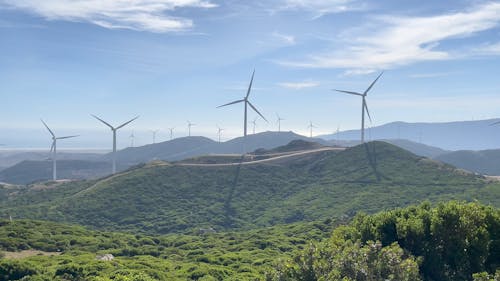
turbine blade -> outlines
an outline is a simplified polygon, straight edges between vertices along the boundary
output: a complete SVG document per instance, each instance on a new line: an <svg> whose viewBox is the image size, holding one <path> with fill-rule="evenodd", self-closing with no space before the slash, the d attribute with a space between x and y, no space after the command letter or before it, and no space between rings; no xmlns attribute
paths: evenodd
<svg viewBox="0 0 500 281"><path fill-rule="evenodd" d="M496 125L500 124L500 121L490 124L490 126Z"/></svg>
<svg viewBox="0 0 500 281"><path fill-rule="evenodd" d="M77 137L80 135L73 135L71 136L67 136L55 138L58 139L65 139Z"/></svg>
<svg viewBox="0 0 500 281"><path fill-rule="evenodd" d="M240 100L239 100L228 103L217 107L218 108L223 107L234 104L239 103L245 101L244 99Z"/></svg>
<svg viewBox="0 0 500 281"><path fill-rule="evenodd" d="M107 126L110 127L113 131L114 129L114 127L110 125L110 124L98 117L92 114L91 115L91 116L103 123Z"/></svg>
<svg viewBox="0 0 500 281"><path fill-rule="evenodd" d="M50 152L51 154L54 150L55 144L55 140L53 140L50 150Z"/></svg>
<svg viewBox="0 0 500 281"><path fill-rule="evenodd" d="M363 94L364 96L367 95L367 94L371 89L377 81L382 75L384 72L382 71L379 75L366 90Z"/></svg>
<svg viewBox="0 0 500 281"><path fill-rule="evenodd" d="M366 101L364 103L364 107L366 111L370 121L370 123L372 123L372 119L370 115Z"/></svg>
<svg viewBox="0 0 500 281"><path fill-rule="evenodd" d="M336 91L349 94L360 96L363 96L363 94L355 92L350 91L338 90L335 89L334 91Z"/></svg>
<svg viewBox="0 0 500 281"><path fill-rule="evenodd" d="M245 99L246 100L248 99L251 89L253 82L255 72L255 68L252 74L251 80L249 85Z"/></svg>
<svg viewBox="0 0 500 281"><path fill-rule="evenodd" d="M247 102L253 110L257 113L267 122L269 121L257 110L255 106L254 107L250 101L247 101Z"/></svg>
<svg viewBox="0 0 500 281"><path fill-rule="evenodd" d="M130 123L139 118L139 116L136 116L136 117L124 123L116 128L116 130L117 130L125 126Z"/></svg>
<svg viewBox="0 0 500 281"><path fill-rule="evenodd" d="M51 134L53 138L55 138L55 134L53 132L48 126L42 119L40 119L41 121L50 133Z"/></svg>

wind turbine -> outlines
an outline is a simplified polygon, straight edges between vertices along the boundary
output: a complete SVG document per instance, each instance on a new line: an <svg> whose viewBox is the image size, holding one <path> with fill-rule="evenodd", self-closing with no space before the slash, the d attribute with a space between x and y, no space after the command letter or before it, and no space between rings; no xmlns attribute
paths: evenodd
<svg viewBox="0 0 500 281"><path fill-rule="evenodd" d="M153 144L155 144L156 137L156 133L157 134L159 130L158 129L156 130L149 130L152 132L153 138Z"/></svg>
<svg viewBox="0 0 500 281"><path fill-rule="evenodd" d="M219 144L221 141L221 134L223 130L224 132L224 129L220 128L217 124L218 132L218 140Z"/></svg>
<svg viewBox="0 0 500 281"><path fill-rule="evenodd" d="M170 132L170 140L174 139L173 138L173 130L176 128L174 127L170 128L168 128Z"/></svg>
<svg viewBox="0 0 500 281"><path fill-rule="evenodd" d="M190 122L190 121L186 121L188 122L188 136L191 136L191 127L197 125L193 123Z"/></svg>
<svg viewBox="0 0 500 281"><path fill-rule="evenodd" d="M281 118L276 112L277 120L278 128L278 132L282 131L281 130L281 121L286 119Z"/></svg>
<svg viewBox="0 0 500 281"><path fill-rule="evenodd" d="M41 121L47 129L51 135L52 137L52 143L50 153L52 153L53 171L53 181L56 181L57 179L57 161L56 157L57 149L57 140L61 139L65 139L77 137L78 135L67 136L61 137L56 137L56 135L54 133L42 119L41 120Z"/></svg>
<svg viewBox="0 0 500 281"><path fill-rule="evenodd" d="M112 174L115 174L116 172L116 131L130 123L140 117L138 116L116 127L114 127L105 121L98 117L94 115L90 115L107 126L112 130L113 134L113 150L112 169Z"/></svg>
<svg viewBox="0 0 500 281"><path fill-rule="evenodd" d="M382 71L379 75L363 93L354 92L350 91L338 90L334 90L336 91L353 95L361 96L362 98L362 107L361 128L361 142L364 143L365 127L365 110L370 120L370 122L372 121L368 108L366 101L366 97L368 93L383 73Z"/></svg>
<svg viewBox="0 0 500 281"><path fill-rule="evenodd" d="M312 138L313 134L313 128L317 128L317 127L313 125L312 121L310 121L310 123L307 128L311 129L310 130L310 138Z"/></svg>
<svg viewBox="0 0 500 281"><path fill-rule="evenodd" d="M134 147L134 142L135 136L133 130L131 134L129 137L131 141L131 147Z"/></svg>
<svg viewBox="0 0 500 281"><path fill-rule="evenodd" d="M254 119L251 123L253 124L253 134L255 134L257 124L256 123L257 117L255 118Z"/></svg>
<svg viewBox="0 0 500 281"><path fill-rule="evenodd" d="M245 154L245 146L247 134L247 111L248 113L247 107L249 106L261 117L267 122L269 122L267 120L257 109L248 99L250 94L253 82L255 71L255 69L252 74L251 80L245 97L242 99L231 102L217 107L218 108L227 106L243 102L244 104L244 134L243 151Z"/></svg>

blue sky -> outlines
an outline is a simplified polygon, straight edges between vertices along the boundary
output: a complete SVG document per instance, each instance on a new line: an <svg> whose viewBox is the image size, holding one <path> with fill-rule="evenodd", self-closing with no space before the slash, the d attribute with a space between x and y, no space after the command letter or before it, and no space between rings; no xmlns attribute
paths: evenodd
<svg viewBox="0 0 500 281"><path fill-rule="evenodd" d="M362 92L381 71L386 71L367 97L374 126L394 121L434 122L491 118L500 116L500 2L468 0L418 1L299 0L253 1L225 0L100 0L80 1L58 0L0 0L0 97L2 104L0 128L4 133L0 141L12 147L43 147L51 145L39 119L43 118L59 134L82 134L81 138L61 143L61 147L107 147L111 135L108 129L89 116L95 114L116 125L138 115L142 116L120 133L119 147L127 146L133 129L137 146L152 141L150 129L160 129L156 141L169 139L168 127L175 127L174 136L187 135L187 119L195 123L193 134L216 138L217 124L225 129L223 140L242 135L242 105L217 109L216 106L244 97L253 68L256 72L251 100L268 119L269 123L257 119L257 131L277 130L276 113L283 117L282 129L306 134L309 120L318 125L315 134L334 132L339 125L341 130L359 128L361 101L356 97L333 92L335 88ZM250 121L258 115L250 113Z"/></svg>

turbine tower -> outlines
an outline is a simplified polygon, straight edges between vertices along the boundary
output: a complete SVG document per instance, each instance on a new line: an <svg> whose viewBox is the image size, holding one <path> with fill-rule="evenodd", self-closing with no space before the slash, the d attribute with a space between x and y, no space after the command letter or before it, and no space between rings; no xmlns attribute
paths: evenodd
<svg viewBox="0 0 500 281"><path fill-rule="evenodd" d="M191 136L191 127L197 125L193 123L190 122L190 121L186 121L188 122L188 136Z"/></svg>
<svg viewBox="0 0 500 281"><path fill-rule="evenodd" d="M131 145L129 146L134 147L134 142L135 136L133 130L131 134L129 137L131 141Z"/></svg>
<svg viewBox="0 0 500 281"><path fill-rule="evenodd" d="M267 123L268 121L267 120L257 109L248 99L250 94L253 82L255 71L255 69L252 74L251 79L246 95L243 99L234 101L217 107L218 108L227 106L243 102L244 104L244 134L243 149L243 153L246 153L245 144L246 146L247 128L247 114L248 110L247 109L249 105L260 117L262 117Z"/></svg>
<svg viewBox="0 0 500 281"><path fill-rule="evenodd" d="M56 135L54 133L42 119L41 120L41 121L47 129L51 135L52 137L52 143L50 153L52 153L53 171L53 181L56 181L57 179L57 161L56 157L57 149L57 140L61 139L65 139L77 137L78 135L67 136L61 137L56 137Z"/></svg>
<svg viewBox="0 0 500 281"><path fill-rule="evenodd" d="M170 132L170 140L174 139L173 138L173 129L174 131L175 127L170 127L172 128L168 128Z"/></svg>
<svg viewBox="0 0 500 281"><path fill-rule="evenodd" d="M113 147L112 166L112 174L115 174L116 172L116 131L130 123L140 117L138 116L116 127L114 127L105 121L98 117L94 115L90 115L107 126L112 130L113 134Z"/></svg>
<svg viewBox="0 0 500 281"><path fill-rule="evenodd" d="M221 140L221 134L223 130L224 132L224 129L223 129L218 126L217 125L218 131L218 141L220 144Z"/></svg>
<svg viewBox="0 0 500 281"><path fill-rule="evenodd" d="M310 121L310 123L307 128L311 129L310 130L310 138L312 138L313 134L313 128L317 128L317 127L313 125L312 121Z"/></svg>
<svg viewBox="0 0 500 281"><path fill-rule="evenodd" d="M253 134L255 134L256 130L257 123L256 125L257 116L256 118L253 118L255 119L251 122L253 125Z"/></svg>
<svg viewBox="0 0 500 281"><path fill-rule="evenodd" d="M281 118L276 112L277 120L278 128L278 132L282 131L281 130L281 121L286 119Z"/></svg>
<svg viewBox="0 0 500 281"><path fill-rule="evenodd" d="M336 91L353 95L361 96L362 98L362 106L361 127L361 143L364 143L365 137L365 111L370 119L370 123L372 121L368 108L366 101L366 97L368 93L383 73L382 71L378 76L371 84L363 93L354 92L350 91L338 90L334 90Z"/></svg>
<svg viewBox="0 0 500 281"><path fill-rule="evenodd" d="M153 144L155 144L156 137L156 133L157 134L159 130L158 129L156 130L149 130L152 132L153 140Z"/></svg>

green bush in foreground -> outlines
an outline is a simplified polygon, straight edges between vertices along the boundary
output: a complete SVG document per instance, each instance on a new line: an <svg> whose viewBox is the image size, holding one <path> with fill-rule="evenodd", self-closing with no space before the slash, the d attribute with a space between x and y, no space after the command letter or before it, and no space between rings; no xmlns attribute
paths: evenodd
<svg viewBox="0 0 500 281"><path fill-rule="evenodd" d="M267 279L271 280L302 280L306 281L321 280L439 280L447 281L468 280L489 280L496 277L488 274L493 274L500 267L500 210L475 203L448 202L433 208L427 203L414 207L379 213L371 216L359 214L350 225L336 228L328 241L313 245L289 263L281 263Z"/></svg>

